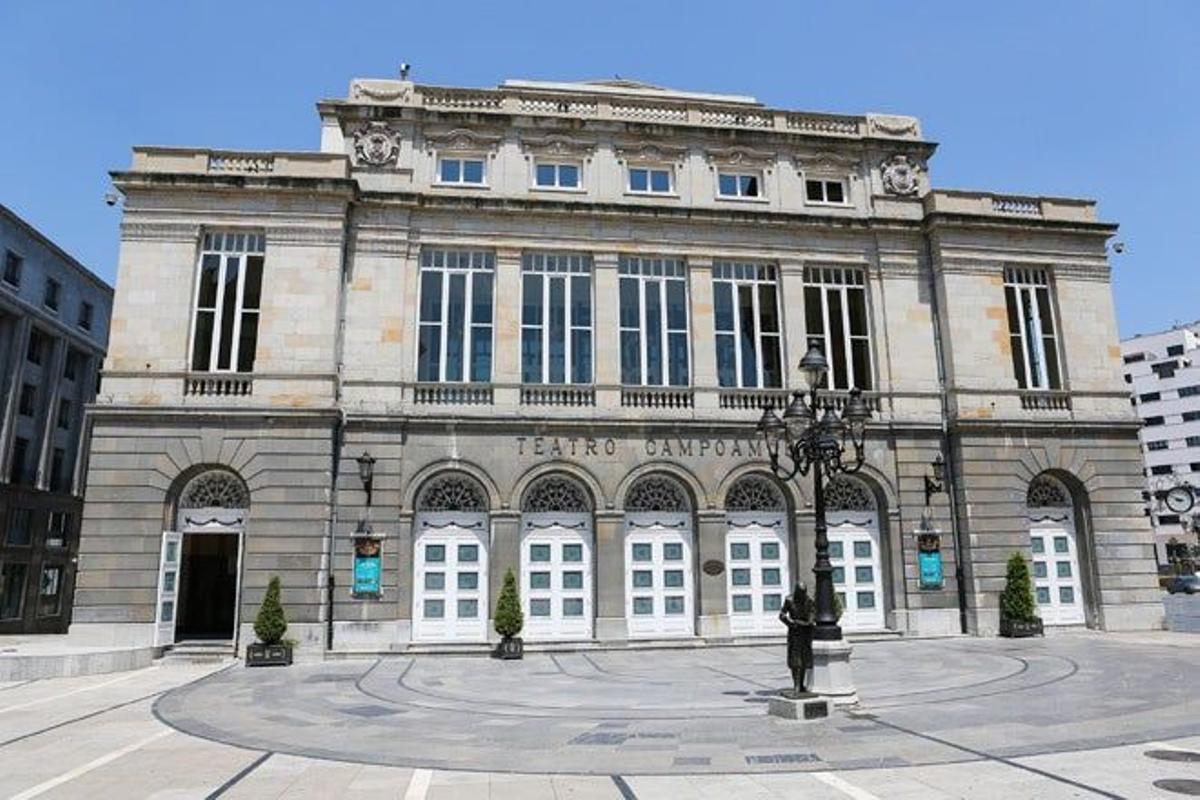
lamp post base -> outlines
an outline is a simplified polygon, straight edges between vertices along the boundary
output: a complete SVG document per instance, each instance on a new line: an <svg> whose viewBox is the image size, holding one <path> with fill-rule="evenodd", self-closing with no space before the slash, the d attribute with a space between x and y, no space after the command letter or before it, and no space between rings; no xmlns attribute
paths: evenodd
<svg viewBox="0 0 1200 800"><path fill-rule="evenodd" d="M811 692L826 697L835 706L855 705L858 701L850 660L852 649L851 645L843 639L831 641L813 640L813 663L809 688Z"/></svg>

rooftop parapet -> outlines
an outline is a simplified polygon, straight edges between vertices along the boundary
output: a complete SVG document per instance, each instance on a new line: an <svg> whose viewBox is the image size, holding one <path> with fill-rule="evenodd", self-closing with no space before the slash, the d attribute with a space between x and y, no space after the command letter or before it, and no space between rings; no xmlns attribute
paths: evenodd
<svg viewBox="0 0 1200 800"><path fill-rule="evenodd" d="M923 141L919 121L914 117L879 114L857 116L767 108L751 97L674 91L623 81L587 83L508 81L493 90L420 85L404 80L353 79L347 99L326 101L325 105L376 105L483 114L537 116L686 126L743 129L781 133L857 139L873 138Z"/></svg>
<svg viewBox="0 0 1200 800"><path fill-rule="evenodd" d="M926 214L938 213L993 217L1009 219L1030 219L1061 222L1098 223L1095 201L1086 199L998 194L988 192L955 190L933 190L923 197Z"/></svg>
<svg viewBox="0 0 1200 800"><path fill-rule="evenodd" d="M162 173L200 175L254 175L296 178L347 178L349 174L348 159L343 155L322 153L243 151L216 150L201 148L187 148L140 146L133 149L132 171L144 173Z"/></svg>

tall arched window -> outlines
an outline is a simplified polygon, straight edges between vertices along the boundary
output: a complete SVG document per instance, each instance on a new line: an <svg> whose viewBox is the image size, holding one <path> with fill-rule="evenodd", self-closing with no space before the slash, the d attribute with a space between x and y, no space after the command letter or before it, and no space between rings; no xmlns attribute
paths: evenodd
<svg viewBox="0 0 1200 800"><path fill-rule="evenodd" d="M413 571L413 636L416 641L485 641L487 635L489 534L487 513L489 506L487 493L475 479L461 472L446 472L431 478L421 490L415 503Z"/></svg>
<svg viewBox="0 0 1200 800"><path fill-rule="evenodd" d="M199 473L186 484L181 493L178 504L180 509L214 508L237 509L245 509L249 507L249 492L243 481L233 473L222 469L211 469Z"/></svg>
<svg viewBox="0 0 1200 800"><path fill-rule="evenodd" d="M593 636L593 550L592 503L589 493L579 481L562 474L552 474L535 479L522 496L521 556L520 560L521 600L526 622L525 635L528 640L587 640Z"/></svg>
<svg viewBox="0 0 1200 800"><path fill-rule="evenodd" d="M763 475L752 474L741 477L729 490L725 498L726 518L727 589L730 629L734 635L777 635L779 626L778 616L789 579L790 527L783 493L775 482Z"/></svg>
<svg viewBox="0 0 1200 800"><path fill-rule="evenodd" d="M625 515L626 599L627 630L632 638L653 638L665 636L692 636L695 630L693 569L694 535L690 500L687 490L676 480L663 474L652 474L637 479L628 490L624 499Z"/></svg>

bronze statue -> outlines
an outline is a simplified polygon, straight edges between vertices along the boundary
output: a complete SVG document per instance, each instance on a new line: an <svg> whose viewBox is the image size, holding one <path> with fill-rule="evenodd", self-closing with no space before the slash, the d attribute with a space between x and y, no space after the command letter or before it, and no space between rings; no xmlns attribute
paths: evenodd
<svg viewBox="0 0 1200 800"><path fill-rule="evenodd" d="M793 697L806 693L805 680L806 672L813 660L812 646L814 623L814 608L803 583L796 583L792 596L784 600L778 619L788 627L787 652L787 663L793 678Z"/></svg>

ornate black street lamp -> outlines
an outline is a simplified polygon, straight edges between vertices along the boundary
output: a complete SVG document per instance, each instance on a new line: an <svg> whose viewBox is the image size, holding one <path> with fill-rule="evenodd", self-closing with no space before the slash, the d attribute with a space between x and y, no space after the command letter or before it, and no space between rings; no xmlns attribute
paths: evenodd
<svg viewBox="0 0 1200 800"><path fill-rule="evenodd" d="M769 406L764 409L758 428L765 441L773 472L783 481L813 472L814 488L816 557L813 571L816 578L816 623L813 635L814 640L839 641L842 637L835 610L835 597L829 553L823 480L836 474L857 472L863 466L865 427L871 413L859 389L852 388L839 417L830 403L822 404L819 392L828 372L828 362L818 348L812 346L799 365L808 380L809 394L807 405L802 392L796 391L781 419ZM843 460L849 445L853 450L853 460Z"/></svg>
<svg viewBox="0 0 1200 800"><path fill-rule="evenodd" d="M369 454L369 452L364 451L356 460L358 467L360 480L362 483L367 496L367 506L371 506L372 498L373 478L376 459Z"/></svg>

